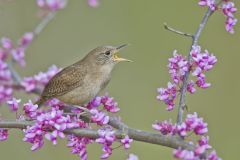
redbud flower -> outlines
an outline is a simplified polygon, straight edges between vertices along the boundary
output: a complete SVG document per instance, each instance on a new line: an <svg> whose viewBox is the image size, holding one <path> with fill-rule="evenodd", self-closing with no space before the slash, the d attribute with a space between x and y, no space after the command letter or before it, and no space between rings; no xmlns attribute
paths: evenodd
<svg viewBox="0 0 240 160"><path fill-rule="evenodd" d="M0 59L1 61L5 61L8 55L8 51L7 53L3 48L0 48Z"/></svg>
<svg viewBox="0 0 240 160"><path fill-rule="evenodd" d="M38 109L38 105L36 104L34 105L30 99L29 102L24 104L24 105L23 109L26 115L31 118L34 119L38 116L37 115L41 114L41 111L37 110Z"/></svg>
<svg viewBox="0 0 240 160"><path fill-rule="evenodd" d="M195 154L199 156L205 152L207 150L212 148L208 143L209 137L201 137L201 138L198 142L198 144L195 150Z"/></svg>
<svg viewBox="0 0 240 160"><path fill-rule="evenodd" d="M118 107L117 101L116 103L114 100L114 98L110 97L109 97L106 95L101 98L101 102L106 110L112 113L115 113L119 111L121 109L119 108Z"/></svg>
<svg viewBox="0 0 240 160"><path fill-rule="evenodd" d="M4 141L7 140L8 136L8 131L9 130L0 128L0 141Z"/></svg>
<svg viewBox="0 0 240 160"><path fill-rule="evenodd" d="M217 9L217 7L215 3L215 0L200 0L198 4L201 6L207 6L213 11Z"/></svg>
<svg viewBox="0 0 240 160"><path fill-rule="evenodd" d="M193 151L183 150L179 148L179 149L173 151L174 157L179 159L186 160L196 160L196 158Z"/></svg>
<svg viewBox="0 0 240 160"><path fill-rule="evenodd" d="M20 46L24 48L28 46L32 41L34 37L34 34L32 32L28 32L24 34L19 41L19 46Z"/></svg>
<svg viewBox="0 0 240 160"><path fill-rule="evenodd" d="M108 123L109 121L109 116L104 113L105 112L100 111L97 109L91 109L90 112L92 114L91 116L91 120L99 125L103 125Z"/></svg>
<svg viewBox="0 0 240 160"><path fill-rule="evenodd" d="M167 108L165 108L169 111L173 110L175 103L174 105L174 101L176 98L177 94L177 90L176 85L171 83L172 82L168 82L168 84L167 88L158 88L158 90L157 90L159 94L157 97L158 100L164 101L164 102L167 106Z"/></svg>
<svg viewBox="0 0 240 160"><path fill-rule="evenodd" d="M11 40L10 39L6 37L2 37L1 40L2 46L3 48L8 50L11 49L12 49L13 45Z"/></svg>
<svg viewBox="0 0 240 160"><path fill-rule="evenodd" d="M122 139L120 141L124 146L125 150L126 149L130 148L130 144L133 140L134 139L130 139L128 135L127 135Z"/></svg>
<svg viewBox="0 0 240 160"><path fill-rule="evenodd" d="M0 80L8 81L8 82L12 80L12 79L11 73L8 68L7 63L3 62L5 61L0 60Z"/></svg>
<svg viewBox="0 0 240 160"><path fill-rule="evenodd" d="M8 99L12 97L13 91L13 89L9 87L1 85L0 86L0 103L4 102Z"/></svg>
<svg viewBox="0 0 240 160"><path fill-rule="evenodd" d="M226 23L225 27L228 32L233 34L234 33L234 29L233 28L236 24L237 23L237 19L235 18L228 17L226 20L225 25Z"/></svg>
<svg viewBox="0 0 240 160"><path fill-rule="evenodd" d="M212 151L208 156L208 160L220 160L222 159L218 157L216 153L216 151Z"/></svg>
<svg viewBox="0 0 240 160"><path fill-rule="evenodd" d="M76 154L82 159L80 160L87 160L87 144L92 143L92 140L88 138L84 137L81 137L73 135L68 135L68 142L67 146L70 147L71 147L71 153Z"/></svg>
<svg viewBox="0 0 240 160"><path fill-rule="evenodd" d="M42 8L46 8L52 11L56 11L57 10L62 9L66 6L67 2L67 0L38 0L36 1L38 6L38 7Z"/></svg>
<svg viewBox="0 0 240 160"><path fill-rule="evenodd" d="M116 132L111 129L113 128L102 128L98 130L99 138L98 137L95 141L98 143L103 145L102 149L103 153L101 156L101 159L105 159L109 157L112 153L112 149L111 147L112 143L116 140L115 133Z"/></svg>
<svg viewBox="0 0 240 160"><path fill-rule="evenodd" d="M99 5L99 0L88 0L88 2L89 6L94 7L98 7Z"/></svg>
<svg viewBox="0 0 240 160"><path fill-rule="evenodd" d="M24 60L25 56L25 49L23 48L15 48L17 49L12 49L11 52L12 55L14 60L19 63L20 66L25 66L25 58Z"/></svg>
<svg viewBox="0 0 240 160"><path fill-rule="evenodd" d="M14 112L18 110L19 106L19 104L21 101L21 99L12 98L12 99L7 101L8 107L9 105L10 110Z"/></svg>
<svg viewBox="0 0 240 160"><path fill-rule="evenodd" d="M128 155L128 159L126 160L138 160L138 158L134 153L133 155L132 153Z"/></svg>
<svg viewBox="0 0 240 160"><path fill-rule="evenodd" d="M194 85L195 84L193 80L190 80L190 81L187 86L187 91L192 94L197 91L196 90L196 88L195 90Z"/></svg>
<svg viewBox="0 0 240 160"><path fill-rule="evenodd" d="M227 3L223 3L221 7L222 10L225 16L226 15L228 17L232 17L233 19L234 15L233 14L237 11L237 7L236 9L235 6L233 2L225 2Z"/></svg>
<svg viewBox="0 0 240 160"><path fill-rule="evenodd" d="M188 63L186 59L186 58L179 54L178 55L176 49L173 54L173 57L171 58L169 58L169 65L168 63L169 72L173 81L175 84L179 84L181 81L182 83L183 77L188 70L189 70Z"/></svg>
<svg viewBox="0 0 240 160"><path fill-rule="evenodd" d="M166 135L171 134L171 135L175 134L176 126L174 125L169 121L166 121L166 120L162 122L157 122L151 126L156 130L157 130L161 132L161 134Z"/></svg>
<svg viewBox="0 0 240 160"><path fill-rule="evenodd" d="M26 77L22 80L21 84L25 89L26 92L30 92L34 90L35 88L36 90L37 85L37 81L32 77Z"/></svg>

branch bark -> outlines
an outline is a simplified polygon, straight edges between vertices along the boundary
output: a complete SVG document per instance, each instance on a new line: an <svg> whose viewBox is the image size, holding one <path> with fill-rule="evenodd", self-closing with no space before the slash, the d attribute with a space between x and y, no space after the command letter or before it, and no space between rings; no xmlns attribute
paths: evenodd
<svg viewBox="0 0 240 160"><path fill-rule="evenodd" d="M188 81L189 75L189 70L184 76L183 84L180 93L180 97L178 111L177 120L177 124L180 125L182 123L183 119L184 107L185 109L186 103L186 94ZM193 36L192 45L191 45L189 53L187 59L188 63L192 62L191 61L191 53L190 55L193 46L196 46L198 43L199 38L209 18L213 12L209 7L203 18L197 30Z"/></svg>
<svg viewBox="0 0 240 160"><path fill-rule="evenodd" d="M176 149L180 147L181 148L190 150L194 150L194 146L182 140L175 136L168 136L162 135L158 133L154 133L128 127L124 124L122 122L118 121L114 118L111 118L109 125L110 124L111 124L116 127L113 128L120 128L118 129L117 129L115 134L118 139L122 139L126 133L131 138L137 141L155 144L159 145ZM64 133L69 134L73 134L79 136L87 137L90 138L95 139L99 137L97 130L91 129L87 129L84 128L80 129L69 129L64 131ZM34 124L34 122L30 121L0 121L0 128L9 128L24 129L28 126L30 126ZM125 128L123 130L122 126L123 127Z"/></svg>

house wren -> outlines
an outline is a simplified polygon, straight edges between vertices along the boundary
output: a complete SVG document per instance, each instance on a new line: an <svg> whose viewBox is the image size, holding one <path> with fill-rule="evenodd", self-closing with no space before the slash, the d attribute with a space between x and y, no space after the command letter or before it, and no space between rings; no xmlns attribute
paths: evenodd
<svg viewBox="0 0 240 160"><path fill-rule="evenodd" d="M131 62L130 60L118 57L116 54L119 50L124 48L128 45L125 44L117 47L107 46L98 47L89 52L83 59L65 68L55 75L48 83L45 87L39 99L35 104L41 105L48 100L52 98L56 98L67 104L73 105L77 105L81 106L89 102L93 98L102 90L104 89L109 82L111 78L111 73L114 67L118 62L122 61L126 61Z"/></svg>

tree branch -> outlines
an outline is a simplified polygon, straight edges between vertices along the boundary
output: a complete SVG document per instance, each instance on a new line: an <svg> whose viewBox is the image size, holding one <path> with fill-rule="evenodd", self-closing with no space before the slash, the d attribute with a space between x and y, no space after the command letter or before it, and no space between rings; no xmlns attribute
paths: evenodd
<svg viewBox="0 0 240 160"><path fill-rule="evenodd" d="M184 76L183 84L181 89L180 96L178 111L177 120L177 124L181 124L183 119L184 107L185 109L186 103L186 95L188 80L189 76L189 72L188 70ZM193 36L192 45L191 45L189 53L187 59L188 63L192 62L191 61L191 53L190 55L193 46L196 46L198 43L199 38L209 18L213 12L209 7L203 18L196 32Z"/></svg>
<svg viewBox="0 0 240 160"><path fill-rule="evenodd" d="M131 138L137 141L160 145L176 149L180 147L181 148L190 150L194 150L194 146L189 144L186 142L174 136L165 136L157 133L153 133L136 129L127 127L126 125L121 122L116 120L117 119L112 118L110 123L111 125L111 123L115 125L115 127L120 128L123 126L126 128L124 130L120 129L117 130L115 134L118 139L122 139L126 133ZM99 137L97 130L91 129L81 128L83 129L68 129L64 131L64 133L69 134L73 134L79 136L87 137L90 138L95 139ZM24 129L28 126L30 126L34 124L34 122L32 121L0 121L0 128L11 128Z"/></svg>
<svg viewBox="0 0 240 160"><path fill-rule="evenodd" d="M188 33L183 32L175 29L167 25L167 23L164 23L164 28L167 30L180 35L193 38L193 35Z"/></svg>

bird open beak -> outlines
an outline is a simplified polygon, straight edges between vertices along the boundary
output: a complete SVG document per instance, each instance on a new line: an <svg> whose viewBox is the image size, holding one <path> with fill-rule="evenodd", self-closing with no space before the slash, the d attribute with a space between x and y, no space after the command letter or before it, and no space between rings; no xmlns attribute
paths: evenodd
<svg viewBox="0 0 240 160"><path fill-rule="evenodd" d="M113 60L116 61L120 62L121 61L133 62L134 61L130 60L123 58L117 56L119 55L115 54L120 51L122 49L127 47L128 45L129 44L124 44L122 45L121 45L117 47L116 48L113 54Z"/></svg>

